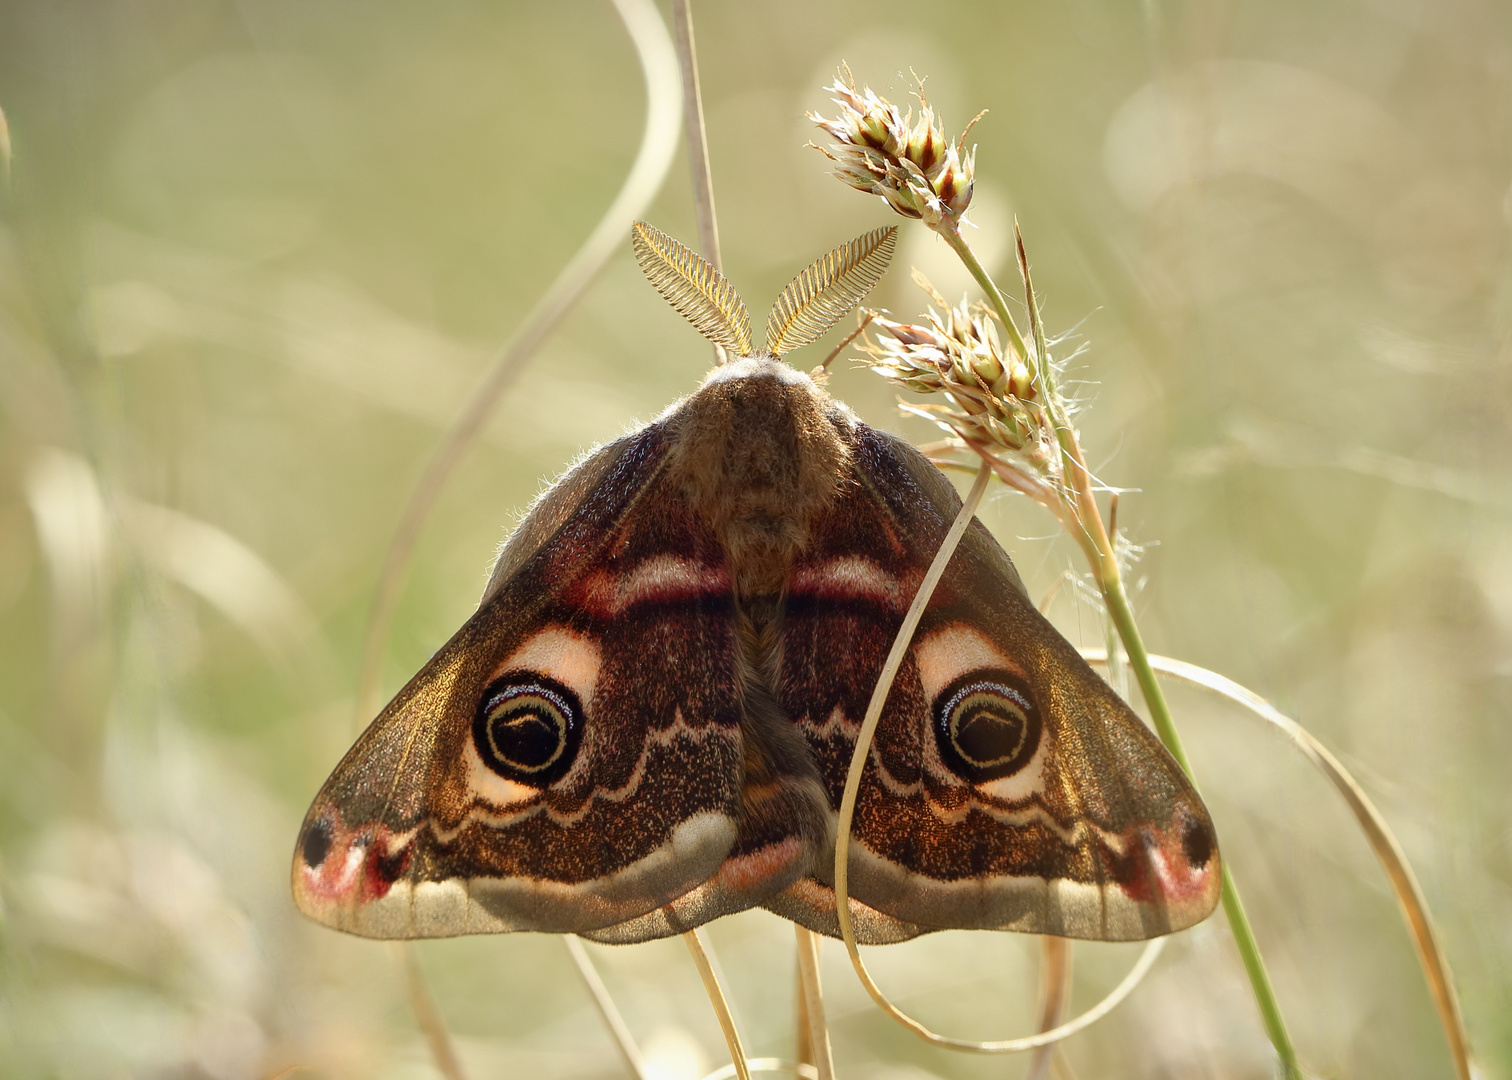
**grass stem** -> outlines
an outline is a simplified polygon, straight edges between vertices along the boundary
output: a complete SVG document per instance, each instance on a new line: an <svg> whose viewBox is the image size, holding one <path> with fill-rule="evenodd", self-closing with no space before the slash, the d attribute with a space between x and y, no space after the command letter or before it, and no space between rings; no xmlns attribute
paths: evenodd
<svg viewBox="0 0 1512 1080"><path fill-rule="evenodd" d="M1022 237L1015 222L1015 240L1035 347L1032 356L1014 322L1002 294L959 231L954 219L946 219L937 230L980 284L1014 344L1021 351L1052 422L1060 448L1061 510L1046 502L1067 527L1083 550L1147 705L1156 732L1185 773L1191 778L1192 770L1137 625L1122 578L1116 547L1103 519L1095 497L1094 480L1085 460L1063 399L1058 394ZM1264 1024L1287 1080L1301 1077L1294 1049L1258 944L1227 865L1223 866L1222 903Z"/></svg>
<svg viewBox="0 0 1512 1080"><path fill-rule="evenodd" d="M695 963L727 1043L737 1080L750 1080L751 1072L728 1000L725 994L711 958L699 931L695 929L684 933L682 937Z"/></svg>
<svg viewBox="0 0 1512 1080"><path fill-rule="evenodd" d="M563 940L599 1012L631 1074L639 1080L647 1080L648 1074L645 1061L626 1024L580 939L574 934L563 935Z"/></svg>
<svg viewBox="0 0 1512 1080"><path fill-rule="evenodd" d="M1051 935L1041 937L1040 1017L1038 1027L1039 1032L1052 1030L1063 1022L1069 1008L1072 983L1072 942L1068 939ZM1051 1043L1036 1049L1032 1052L1024 1080L1047 1080L1058 1044Z"/></svg>
<svg viewBox="0 0 1512 1080"><path fill-rule="evenodd" d="M800 1004L807 1036L808 1062L814 1066L817 1080L835 1080L833 1059L823 1000L819 968L819 950L820 940L817 934L795 923L797 946L799 979L802 999Z"/></svg>
<svg viewBox="0 0 1512 1080"><path fill-rule="evenodd" d="M1281 713L1257 694L1222 676L1192 664L1153 655L1147 659L1152 669L1224 696L1280 730L1325 775L1348 804L1389 879L1414 942L1431 996L1434 1000L1458 1079L1470 1080L1475 1073L1469 1040L1447 959L1437 937L1420 884L1388 824L1352 775L1320 741L1295 721ZM1087 658L1094 663L1105 662L1104 658L1093 652Z"/></svg>
<svg viewBox="0 0 1512 1080"><path fill-rule="evenodd" d="M871 977L860 956L851 919L848 889L848 861L851 830L861 778L885 701L923 613L982 498L992 471L990 461L984 460L978 469L975 482L935 555L900 626L873 691L857 738L839 810L834 875L837 912L842 938L855 971L867 992L886 1014L924 1041L941 1048L980 1053L1013 1053L1027 1051L1055 1043L1094 1024L1124 1000L1143 979L1164 947L1165 938L1150 939L1134 968L1103 1001L1071 1021L1025 1038L995 1041L966 1040L939 1035L894 1006Z"/></svg>
<svg viewBox="0 0 1512 1080"><path fill-rule="evenodd" d="M377 710L383 656L404 578L423 526L442 487L476 439L501 398L555 327L610 259L623 248L628 231L659 191L675 155L681 106L676 55L667 29L653 0L613 0L641 63L647 94L646 122L637 156L619 192L594 229L552 283L470 395L467 404L434 453L406 503L387 552L366 629L356 696L357 717L364 724Z"/></svg>
<svg viewBox="0 0 1512 1080"><path fill-rule="evenodd" d="M683 119L701 255L717 270L723 270L705 122L690 0L672 0L673 23L683 90ZM716 343L713 347L716 366L728 362L724 349Z"/></svg>

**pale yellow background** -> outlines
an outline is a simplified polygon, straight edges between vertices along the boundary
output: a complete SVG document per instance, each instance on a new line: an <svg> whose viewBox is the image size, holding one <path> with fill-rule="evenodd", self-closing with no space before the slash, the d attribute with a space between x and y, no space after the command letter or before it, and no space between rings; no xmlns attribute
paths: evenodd
<svg viewBox="0 0 1512 1080"><path fill-rule="evenodd" d="M0 8L0 96L15 152L0 216L0 1074L12 1077L255 1079L296 1063L325 1078L433 1076L390 948L313 927L291 909L286 866L304 806L358 729L352 699L362 625L401 502L471 386L615 193L640 137L644 99L636 61L606 1L10 0ZM1051 326L1088 348L1069 368L1091 461L1124 495L1118 517L1145 550L1137 605L1152 648L1214 667L1274 698L1355 767L1415 863L1440 923L1489 1077L1512 1067L1512 799L1512 427L1512 203L1512 12L1493 0L1284 0L1280 2L704 2L697 11L726 269L759 317L787 277L831 245L889 220L883 206L828 179L804 119L842 58L878 90L903 99L913 67L953 131L981 109L976 243L1015 290L1004 226L1022 220ZM1305 1062L1325 1076L1448 1077L1445 1049L1385 882L1336 799L1281 741L1231 711L1179 690L1173 700ZM405 588L384 679L394 690L471 611L495 546L547 477L696 385L709 349L642 281L626 248L551 339L439 501ZM427 944L418 950L473 1077L610 1077L621 1069L558 940L528 935ZM1077 1077L1268 1077L1269 1052L1221 918L1179 939L1132 1002L1066 1050ZM1030 1027L1036 951L1012 937L952 933L871 954L877 976L909 1010L954 1035L1002 1038ZM594 952L661 1078L692 1078L722 1062L724 1048L681 943ZM927 1050L870 1008L833 945L824 956L842 1077L1017 1077L1024 1065ZM752 1053L790 1055L793 961L787 926L755 913L711 927ZM1038 596L1077 561L1042 510L1000 493L986 514ZM877 302L916 314L909 262L957 296L966 283L926 232L908 225ZM872 422L927 440L930 428L900 419L882 380L841 363L832 387ZM1133 961L1130 948L1079 947L1077 1003L1088 1004ZM651 220L692 241L686 164L679 158ZM1074 638L1100 644L1098 615L1063 589L1052 613Z"/></svg>

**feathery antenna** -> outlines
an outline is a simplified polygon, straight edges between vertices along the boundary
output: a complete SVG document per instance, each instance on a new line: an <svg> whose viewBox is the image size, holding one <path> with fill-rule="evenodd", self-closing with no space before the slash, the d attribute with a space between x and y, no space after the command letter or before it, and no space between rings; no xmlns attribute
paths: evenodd
<svg viewBox="0 0 1512 1080"><path fill-rule="evenodd" d="M749 314L742 299L723 275L698 254L660 230L644 222L636 222L633 227L633 245L638 263L650 282L664 298L708 339L738 357L751 355L752 347Z"/></svg>
<svg viewBox="0 0 1512 1080"><path fill-rule="evenodd" d="M897 228L893 226L873 230L837 247L807 267L786 286L771 309L766 330L766 348L779 356L814 341L852 310L875 285L887 268L894 249Z"/></svg>

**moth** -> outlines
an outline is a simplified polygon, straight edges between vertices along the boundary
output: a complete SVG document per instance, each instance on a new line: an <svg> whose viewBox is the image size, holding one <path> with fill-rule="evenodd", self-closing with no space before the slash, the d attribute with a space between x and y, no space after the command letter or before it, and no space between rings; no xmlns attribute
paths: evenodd
<svg viewBox="0 0 1512 1080"><path fill-rule="evenodd" d="M712 265L656 228L637 223L632 246L655 287L730 359L654 422L587 455L542 495L500 552L477 611L385 708L336 768L305 817L292 868L294 899L308 917L369 938L411 938L511 931L568 932L624 944L680 933L729 912L761 906L823 934L839 936L832 877L838 804L863 713L905 611L962 501L942 473L907 443L870 427L781 357L818 337L858 303L885 271L896 229L877 229L835 249L795 277L770 311L763 350L754 348L746 305ZM1220 865L1213 825L1197 793L1151 732L1036 609L1005 551L973 520L929 604L883 710L859 794L849 866L851 920L862 943L891 943L943 928L1003 929L1099 940L1138 940L1188 927L1209 915L1219 897Z"/></svg>

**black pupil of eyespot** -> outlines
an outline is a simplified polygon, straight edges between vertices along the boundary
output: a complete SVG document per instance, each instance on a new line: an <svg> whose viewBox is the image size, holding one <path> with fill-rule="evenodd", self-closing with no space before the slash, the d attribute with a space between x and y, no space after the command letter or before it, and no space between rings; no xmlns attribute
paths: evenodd
<svg viewBox="0 0 1512 1080"><path fill-rule="evenodd" d="M961 719L955 724L955 742L963 756L973 763L988 765L1010 758L1017 752L1023 741L1025 733L1025 719L1001 702L970 702L960 713Z"/></svg>
<svg viewBox="0 0 1512 1080"><path fill-rule="evenodd" d="M551 764L561 752L565 744L568 721L564 702L553 701L544 691L519 688L515 692L494 703L488 711L490 740L497 755L512 766L524 770L542 769Z"/></svg>

